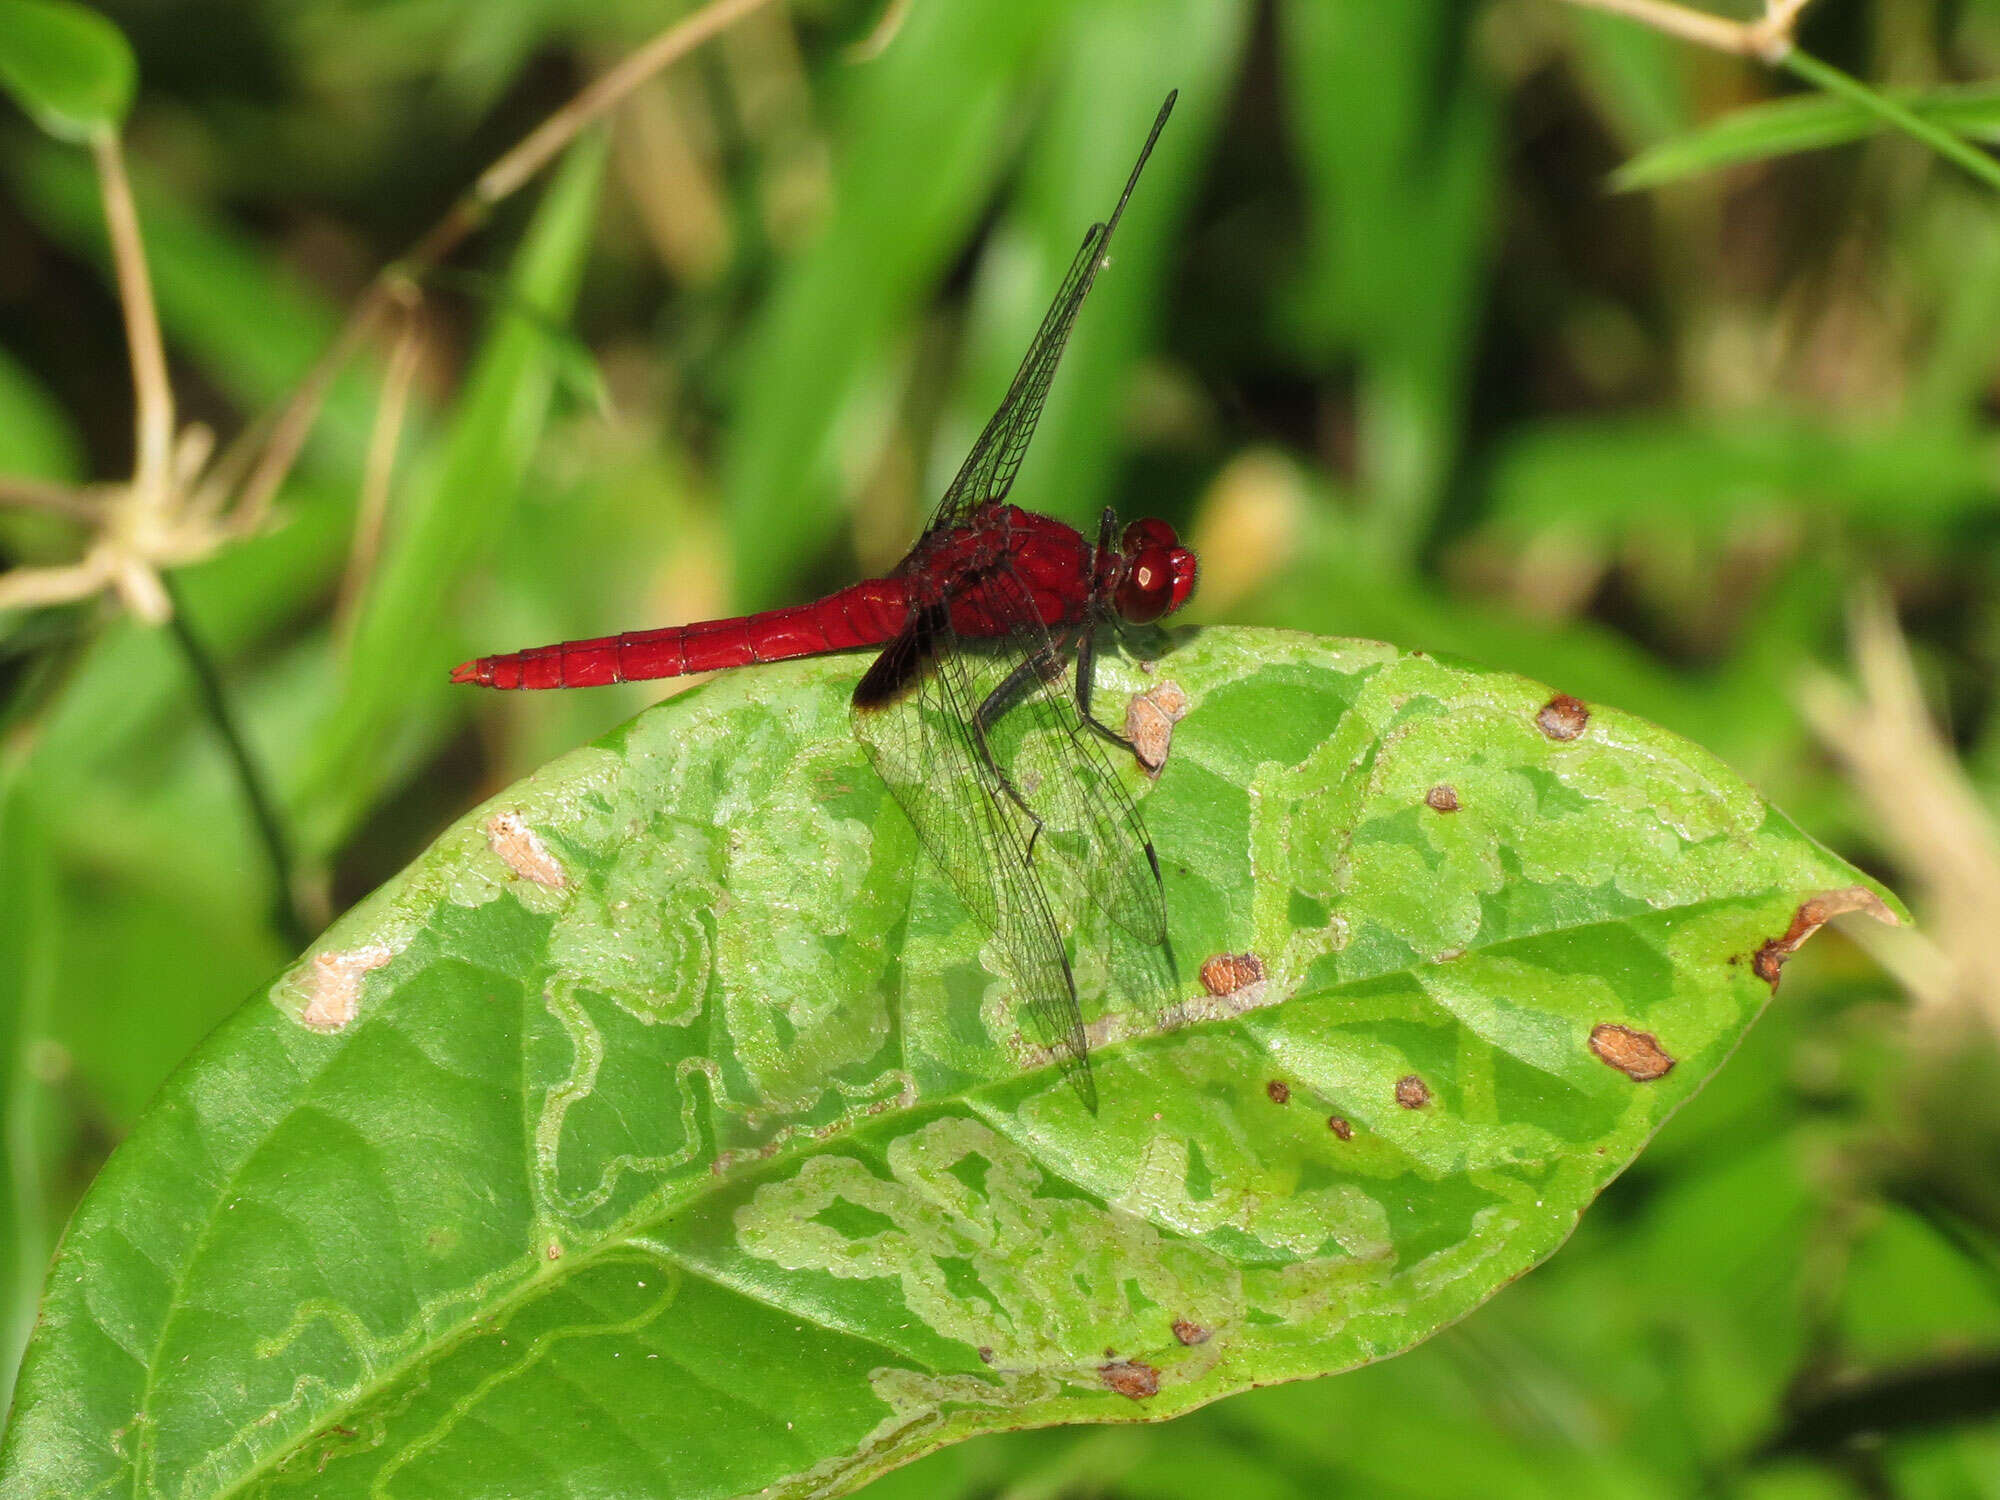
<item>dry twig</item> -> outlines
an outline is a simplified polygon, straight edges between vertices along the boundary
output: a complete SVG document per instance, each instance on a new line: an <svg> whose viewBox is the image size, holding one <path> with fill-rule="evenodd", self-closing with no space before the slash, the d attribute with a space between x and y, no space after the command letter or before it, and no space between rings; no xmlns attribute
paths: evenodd
<svg viewBox="0 0 2000 1500"><path fill-rule="evenodd" d="M1766 0L1765 13L1757 22L1735 22L1668 0L1569 0L1569 3L1624 16L1669 35L1715 50L1752 58L1774 65L1782 62L1791 51L1798 18L1810 0Z"/></svg>
<svg viewBox="0 0 2000 1500"><path fill-rule="evenodd" d="M334 378L393 308L414 306L421 279L485 222L494 207L534 177L580 135L660 70L772 0L713 0L622 59L495 162L405 257L382 270L355 304L337 337L271 421L254 423L211 469L212 435L197 424L175 435L175 405L137 217L117 136L108 132L93 142L115 277L126 326L135 395L135 462L132 477L122 484L74 489L0 475L0 505L44 510L90 526L95 534L75 563L17 568L0 575L0 610L76 602L109 590L148 624L164 623L173 611L162 573L204 559L223 545L261 529L315 422ZM408 373L394 357L364 499L373 502L388 483L378 457L392 450Z"/></svg>

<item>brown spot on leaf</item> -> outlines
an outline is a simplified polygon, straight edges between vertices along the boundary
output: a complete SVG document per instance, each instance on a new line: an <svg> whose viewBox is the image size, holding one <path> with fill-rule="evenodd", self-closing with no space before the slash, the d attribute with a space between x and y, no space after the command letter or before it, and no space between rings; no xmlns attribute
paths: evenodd
<svg viewBox="0 0 2000 1500"><path fill-rule="evenodd" d="M1184 1346L1193 1346L1206 1343L1213 1335L1210 1330L1185 1319L1176 1319L1172 1325L1172 1330L1177 1340Z"/></svg>
<svg viewBox="0 0 2000 1500"><path fill-rule="evenodd" d="M1583 733L1588 723L1589 711L1581 701L1567 694L1557 693L1537 713L1536 724L1546 736L1557 741L1573 740Z"/></svg>
<svg viewBox="0 0 2000 1500"><path fill-rule="evenodd" d="M1767 941L1758 948L1752 960L1753 971L1776 992L1783 964L1831 917L1860 910L1892 926L1901 925L1893 912L1871 891L1864 887L1855 886L1821 893L1807 900L1798 907L1785 934Z"/></svg>
<svg viewBox="0 0 2000 1500"><path fill-rule="evenodd" d="M1395 1086L1395 1096L1398 1104L1407 1109L1419 1109L1429 1105L1432 1097L1429 1087L1419 1076L1412 1074L1399 1079Z"/></svg>
<svg viewBox="0 0 2000 1500"><path fill-rule="evenodd" d="M490 848L517 876L552 889L562 889L568 882L566 874L539 836L529 827L517 812L502 812L492 816L485 824Z"/></svg>
<svg viewBox="0 0 2000 1500"><path fill-rule="evenodd" d="M1127 704L1125 732L1136 756L1152 775L1157 776L1168 758L1174 725L1187 712L1188 700L1184 690L1171 680L1164 680L1143 694L1135 695Z"/></svg>
<svg viewBox="0 0 2000 1500"><path fill-rule="evenodd" d="M1593 1027L1588 1040L1592 1052L1603 1061L1638 1082L1649 1082L1665 1076L1675 1066L1676 1060L1663 1049L1654 1035L1614 1023L1601 1023Z"/></svg>
<svg viewBox="0 0 2000 1500"><path fill-rule="evenodd" d="M364 977L368 973L387 964L395 954L384 944L371 944L347 951L326 950L314 955L307 1004L300 1016L301 1023L312 1029L330 1032L341 1030L352 1020L357 1011Z"/></svg>
<svg viewBox="0 0 2000 1500"><path fill-rule="evenodd" d="M1266 978L1266 971L1261 958L1253 952L1216 954L1202 964L1199 975L1204 988L1212 995L1232 994Z"/></svg>
<svg viewBox="0 0 2000 1500"><path fill-rule="evenodd" d="M551 1240L546 1248L546 1258L552 1262L558 1261L563 1257L564 1251L560 1241Z"/></svg>
<svg viewBox="0 0 2000 1500"><path fill-rule="evenodd" d="M1330 1131L1343 1141L1350 1141L1353 1137L1354 1131L1350 1122L1343 1117L1335 1115L1328 1118L1327 1125Z"/></svg>
<svg viewBox="0 0 2000 1500"><path fill-rule="evenodd" d="M1105 1385L1115 1392L1134 1400L1140 1400L1156 1395L1159 1389L1159 1371L1141 1360L1111 1361L1100 1367L1098 1372Z"/></svg>
<svg viewBox="0 0 2000 1500"><path fill-rule="evenodd" d="M1452 813L1460 810L1460 803L1455 789L1448 784L1441 783L1430 788L1425 797L1426 804L1435 811L1442 813Z"/></svg>
<svg viewBox="0 0 2000 1500"><path fill-rule="evenodd" d="M977 1350L978 1356L983 1363L990 1365L994 1362L995 1355L993 1349L989 1346L980 1346Z"/></svg>
<svg viewBox="0 0 2000 1500"><path fill-rule="evenodd" d="M1273 1103L1282 1105L1288 1103L1291 1095L1290 1087L1282 1079L1271 1079L1266 1086L1267 1095Z"/></svg>
<svg viewBox="0 0 2000 1500"><path fill-rule="evenodd" d="M1784 945L1783 939L1770 939L1760 946L1753 959L1753 971L1767 983L1774 994L1779 984L1783 964L1794 950Z"/></svg>

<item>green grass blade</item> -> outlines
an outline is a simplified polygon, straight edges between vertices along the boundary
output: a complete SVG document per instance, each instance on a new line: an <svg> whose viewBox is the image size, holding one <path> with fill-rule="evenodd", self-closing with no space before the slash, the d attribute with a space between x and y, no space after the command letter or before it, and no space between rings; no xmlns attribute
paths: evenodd
<svg viewBox="0 0 2000 1500"><path fill-rule="evenodd" d="M1956 133L1930 121L1891 96L1879 92L1833 66L1796 48L1787 53L1783 64L1795 74L1827 92L1843 98L1880 119L1883 123L1920 141L1990 187L2000 188L2000 163L1972 146Z"/></svg>
<svg viewBox="0 0 2000 1500"><path fill-rule="evenodd" d="M1488 238L1487 209L1495 176L1496 101L1468 39L1470 10L1459 0L1418 0L1387 7L1348 6L1293 0L1279 9L1290 133L1304 174L1310 266L1286 312L1286 334L1314 362L1331 367L1350 351L1359 361L1355 418L1366 520L1355 538L1378 561L1404 567L1422 550L1457 457L1463 396L1476 346L1474 326Z"/></svg>
<svg viewBox="0 0 2000 1500"><path fill-rule="evenodd" d="M49 1046L57 919L54 868L47 839L32 810L19 795L18 766L9 766L0 785L0 1221L9 1227L0 1237L0 1412L7 1408L20 1353L27 1342L55 1228L49 1195L50 1135L49 1082L42 1074L48 1065L35 1054Z"/></svg>
<svg viewBox="0 0 2000 1500"><path fill-rule="evenodd" d="M1727 167L1848 144L1893 128L1905 128L1903 118L1916 120L1930 130L1990 143L2000 142L2000 85L1983 84L1902 94L1873 94L1901 111L1894 118L1847 92L1797 96L1735 110L1699 129L1664 142L1632 158L1611 176L1611 187L1622 192L1658 187Z"/></svg>

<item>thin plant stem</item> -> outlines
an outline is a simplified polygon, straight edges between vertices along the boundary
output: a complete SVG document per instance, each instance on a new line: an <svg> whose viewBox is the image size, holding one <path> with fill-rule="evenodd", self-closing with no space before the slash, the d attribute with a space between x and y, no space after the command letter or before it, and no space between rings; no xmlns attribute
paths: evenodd
<svg viewBox="0 0 2000 1500"><path fill-rule="evenodd" d="M294 463L336 373L359 348L384 313L485 221L494 207L533 177L590 125L608 113L651 76L772 0L716 0L664 30L587 86L489 167L404 257L384 268L360 297L334 341L281 410L245 486L236 516L240 530L255 530Z"/></svg>
<svg viewBox="0 0 2000 1500"><path fill-rule="evenodd" d="M1797 76L1824 91L1846 99L1925 144L1990 187L2000 190L2000 163L1953 132L1937 126L1885 94L1872 90L1846 73L1808 54L1793 48L1783 59L1783 65Z"/></svg>
<svg viewBox="0 0 2000 1500"><path fill-rule="evenodd" d="M404 326L393 347L383 379L375 422L371 432L349 560L338 593L334 612L337 633L344 639L351 627L357 605L378 557L385 524L396 459L422 343L422 323L415 306L404 307Z"/></svg>
<svg viewBox="0 0 2000 1500"><path fill-rule="evenodd" d="M230 761L266 857L275 889L272 904L273 923L286 943L295 950L303 950L316 930L300 902L290 841L267 782L242 733L217 664L189 620L180 591L169 573L161 578L172 606L167 625L196 682L200 703Z"/></svg>
<svg viewBox="0 0 2000 1500"><path fill-rule="evenodd" d="M101 190L109 245L126 328L135 395L135 501L142 514L162 515L174 498L173 448L175 415L174 401L138 219L117 134L105 130L91 140Z"/></svg>
<svg viewBox="0 0 2000 1500"><path fill-rule="evenodd" d="M1667 0L1569 0L1573 4L1627 17L1658 31L1714 50L1747 56L1757 54L1761 31L1752 25L1714 16Z"/></svg>

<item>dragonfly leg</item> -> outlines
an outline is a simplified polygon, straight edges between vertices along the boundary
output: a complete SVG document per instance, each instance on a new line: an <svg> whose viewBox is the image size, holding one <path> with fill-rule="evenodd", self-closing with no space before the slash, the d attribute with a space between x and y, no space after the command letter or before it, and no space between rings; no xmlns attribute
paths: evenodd
<svg viewBox="0 0 2000 1500"><path fill-rule="evenodd" d="M1058 668L1058 654L1054 646L1035 652L1018 664L975 710L972 720L978 751L988 772L1033 825L1028 841L1027 854L1030 859L1043 826L1043 821L1029 805L1010 776L993 754L988 737L989 728L1020 696L1033 678L1048 679Z"/></svg>
<svg viewBox="0 0 2000 1500"><path fill-rule="evenodd" d="M1080 716L1087 725L1109 741L1129 751L1133 749L1132 739L1096 717L1091 710L1092 680L1094 676L1095 634L1090 622L1086 621L1077 640L1074 697Z"/></svg>

